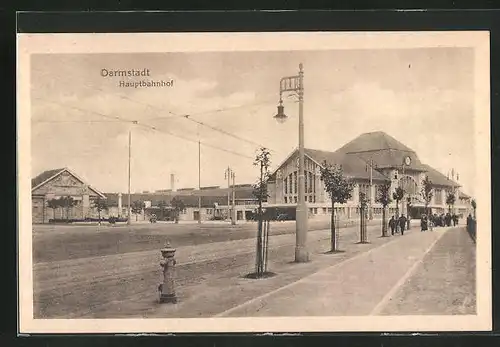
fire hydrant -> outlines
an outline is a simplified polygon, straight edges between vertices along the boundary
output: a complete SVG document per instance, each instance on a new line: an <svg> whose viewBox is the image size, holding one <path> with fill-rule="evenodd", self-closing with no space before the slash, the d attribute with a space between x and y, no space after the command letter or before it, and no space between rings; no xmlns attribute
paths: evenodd
<svg viewBox="0 0 500 347"><path fill-rule="evenodd" d="M158 288L159 294L159 299L160 303L177 303L177 298L175 292L174 278L175 276L175 267L176 261L174 257L176 249L171 247L168 241L166 245L162 250L161 248L161 253L163 258L160 262L160 264L163 269L163 283L160 284Z"/></svg>

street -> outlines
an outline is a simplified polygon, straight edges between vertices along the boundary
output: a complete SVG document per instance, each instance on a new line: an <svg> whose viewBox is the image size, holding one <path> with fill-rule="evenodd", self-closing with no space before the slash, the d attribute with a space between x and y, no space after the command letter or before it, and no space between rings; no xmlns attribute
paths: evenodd
<svg viewBox="0 0 500 347"><path fill-rule="evenodd" d="M240 311L234 309L250 301L294 283L337 264L351 268L340 273L351 274L343 283L362 280L363 285L370 281L363 310L354 309L350 305L335 308L323 314L340 315L362 313L369 314L371 309L390 288L390 284L400 279L408 267L415 263L424 248L429 246L440 233L419 233L412 229L403 236L380 237L380 221L372 221L368 228L368 244L359 244L359 227L343 225L339 233L339 253L329 255L330 232L324 222L313 222L307 238L312 260L308 263L296 264L292 262L295 243L295 223L274 221L271 226L269 258L269 271L276 273L274 277L263 280L251 280L243 277L255 269L255 222L236 226L206 225L139 225L132 231L127 227L108 227L97 232L89 227L67 227L47 233L37 232L34 237L35 247L39 249L38 260L34 265L34 310L36 318L107 318L130 317L209 317L217 315L262 315L266 312L280 315L297 314L292 303L276 304L275 309L260 310L251 305ZM176 290L179 301L176 305L158 305L157 285L162 281L159 252L167 237L176 249ZM342 292L335 296L341 302L355 302L347 298L353 295L360 298L352 285L350 294ZM375 295L372 286L380 282L375 279L391 276ZM399 260L402 250L411 254L402 261L391 262L389 255ZM378 251L381 246L394 250L395 254ZM57 243L67 240L67 246L57 250ZM100 238L102 247L86 249L90 245L98 243ZM362 257L348 265L342 263L354 257ZM305 311L313 315L315 306L311 304ZM469 281L468 274L462 272L461 281ZM111 247L114 241L118 241L121 247ZM416 296L402 301L417 301ZM381 277L373 277L378 268ZM376 262L374 269L366 265ZM369 276L361 276L360 269ZM288 296L277 296L283 301ZM49 244L54 248L40 247ZM364 256L373 251L371 257ZM372 258L379 253L380 258ZM314 293L313 297L323 297Z"/></svg>

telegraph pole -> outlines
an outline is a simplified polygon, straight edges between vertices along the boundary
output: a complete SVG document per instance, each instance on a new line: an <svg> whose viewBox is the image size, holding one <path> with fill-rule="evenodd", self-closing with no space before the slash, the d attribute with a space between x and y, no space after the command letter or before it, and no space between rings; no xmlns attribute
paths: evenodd
<svg viewBox="0 0 500 347"><path fill-rule="evenodd" d="M198 224L201 224L201 143L199 139L198 144L198 187L199 191L198 202L198 207L199 211L198 216Z"/></svg>
<svg viewBox="0 0 500 347"><path fill-rule="evenodd" d="M128 161L128 197L127 216L127 224L130 225L131 223L131 130L129 130L129 136L128 140L129 144Z"/></svg>
<svg viewBox="0 0 500 347"><path fill-rule="evenodd" d="M373 215L372 198L373 180L373 160L370 160L370 172L369 191L369 206L368 204L369 212L369 219L372 220L373 220Z"/></svg>
<svg viewBox="0 0 500 347"><path fill-rule="evenodd" d="M228 166L225 172L225 178L227 178L228 182L227 204L227 210L228 218L232 217L231 216L230 207L231 209L231 183L232 171L230 167Z"/></svg>
<svg viewBox="0 0 500 347"><path fill-rule="evenodd" d="M235 174L236 173L232 172L232 178L233 182L232 187L232 212L233 210L232 217L232 225L236 225L237 213L236 214L235 203Z"/></svg>

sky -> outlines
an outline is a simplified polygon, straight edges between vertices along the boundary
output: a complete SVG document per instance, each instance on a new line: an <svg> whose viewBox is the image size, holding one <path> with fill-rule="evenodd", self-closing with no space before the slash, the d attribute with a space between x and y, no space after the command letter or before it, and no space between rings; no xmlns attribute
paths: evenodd
<svg viewBox="0 0 500 347"><path fill-rule="evenodd" d="M384 131L415 151L421 160L445 174L453 168L459 174L464 193L474 195L474 103L474 53L472 48L419 48L415 49L346 50L258 52L215 52L112 54L39 54L31 57L32 177L48 169L68 167L94 187L104 192L126 192L128 184L128 135L132 133L131 168L131 187L133 192L170 189L170 175L175 174L176 188L198 187L198 142L200 140L201 186L228 185L223 173L228 166L235 172L237 184L254 183L259 175L253 161L258 145L271 149L272 169L280 164L298 145L298 104L295 95L284 94L285 113L290 117L281 125L273 119L279 99L279 82L281 77L297 75L299 62L304 65L304 119L306 147L333 151L365 132ZM170 87L128 88L118 86L121 79L125 81L155 80L174 81ZM102 77L101 70L149 69L150 77ZM205 125L185 119L184 114Z"/></svg>

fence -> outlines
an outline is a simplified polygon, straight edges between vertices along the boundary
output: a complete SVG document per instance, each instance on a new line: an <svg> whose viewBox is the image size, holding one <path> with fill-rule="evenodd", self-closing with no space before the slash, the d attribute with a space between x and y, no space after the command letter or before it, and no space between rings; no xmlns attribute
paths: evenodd
<svg viewBox="0 0 500 347"><path fill-rule="evenodd" d="M471 218L467 220L467 230L472 239L476 242L476 236L477 222L476 220Z"/></svg>

